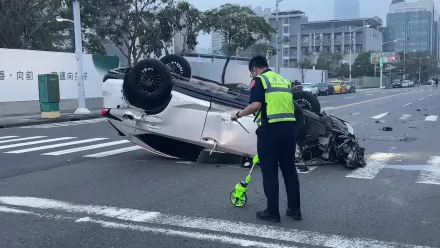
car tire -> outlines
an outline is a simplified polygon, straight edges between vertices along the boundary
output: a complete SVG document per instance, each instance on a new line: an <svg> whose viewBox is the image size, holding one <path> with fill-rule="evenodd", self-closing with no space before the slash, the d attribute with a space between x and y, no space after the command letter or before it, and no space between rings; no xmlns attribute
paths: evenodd
<svg viewBox="0 0 440 248"><path fill-rule="evenodd" d="M321 113L321 107L318 98L311 93L309 92L302 91L300 92L294 92L293 94L293 98L296 103L302 108L304 108L318 114Z"/></svg>
<svg viewBox="0 0 440 248"><path fill-rule="evenodd" d="M167 65L171 72L175 73L183 77L187 78L191 78L192 74L192 72L191 67L188 61L183 57L179 55L175 54L171 54L165 56L160 59L160 61L166 65Z"/></svg>
<svg viewBox="0 0 440 248"><path fill-rule="evenodd" d="M155 111L162 106L169 103L173 86L173 83L169 68L165 64L158 60L154 59L144 59L135 64L128 74L126 76L123 83L122 88L124 98L133 106L142 109L147 112L151 111Z"/></svg>

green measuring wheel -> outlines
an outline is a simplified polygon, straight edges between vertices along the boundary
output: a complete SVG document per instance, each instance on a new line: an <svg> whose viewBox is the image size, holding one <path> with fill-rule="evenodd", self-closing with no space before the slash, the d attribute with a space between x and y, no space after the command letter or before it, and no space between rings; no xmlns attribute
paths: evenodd
<svg viewBox="0 0 440 248"><path fill-rule="evenodd" d="M233 190L230 195L230 199L232 204L236 207L243 207L247 202L247 197L246 193L240 193L235 190Z"/></svg>

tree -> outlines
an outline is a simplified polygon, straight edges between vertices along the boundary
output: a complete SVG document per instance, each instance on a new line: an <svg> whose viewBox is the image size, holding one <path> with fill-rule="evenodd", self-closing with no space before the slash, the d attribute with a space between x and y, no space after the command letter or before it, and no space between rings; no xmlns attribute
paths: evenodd
<svg viewBox="0 0 440 248"><path fill-rule="evenodd" d="M83 39L83 52L91 54L105 55L106 53L103 43L105 42L96 32L97 20L98 22L97 16L100 16L100 10L97 6L97 0L81 0L80 3L81 20L81 24ZM71 53L75 50L74 27L73 23L67 22L67 26L64 27L64 31L67 31L68 34L64 40L71 44L70 51ZM73 13L73 9L72 0L65 0L65 7L59 15L61 17L70 20L74 20Z"/></svg>
<svg viewBox="0 0 440 248"><path fill-rule="evenodd" d="M185 1L182 1L165 9L160 15L160 19L164 21L163 30L162 32L165 36L163 40L166 42L171 41L175 33L179 33L183 39L179 40L180 44L178 45L182 47L180 54L183 55L189 50L194 50L198 43L197 39L200 29L201 31L202 12L200 11L191 4ZM170 38L165 35L170 31L168 30L173 30L173 34Z"/></svg>
<svg viewBox="0 0 440 248"><path fill-rule="evenodd" d="M352 66L352 75L355 77L369 76L372 77L374 76L374 64L371 64L371 51L367 52L364 52L359 54L354 62Z"/></svg>
<svg viewBox="0 0 440 248"><path fill-rule="evenodd" d="M301 82L304 83L306 74L309 68L310 70L313 67L312 62L311 60L307 59L304 60L299 62L298 65L298 69L300 73L301 78Z"/></svg>
<svg viewBox="0 0 440 248"><path fill-rule="evenodd" d="M251 9L237 5L225 4L216 9L210 10L205 12L202 24L203 24L201 29L207 33L218 32L225 39L225 51L226 59L222 74L222 84L225 84L225 78L226 70L232 55L236 53L238 49L246 50L260 40L270 40L272 35L275 31L266 21L263 17L257 16Z"/></svg>
<svg viewBox="0 0 440 248"><path fill-rule="evenodd" d="M63 35L59 32L67 24L56 22L56 17L62 10L62 1L58 0L29 0L25 1L13 0L2 0L0 3L0 48L21 49L53 50L54 46L60 45L60 41Z"/></svg>
<svg viewBox="0 0 440 248"><path fill-rule="evenodd" d="M260 42L253 45L249 48L251 57L252 56L255 56L260 55L266 57L267 61L268 60L273 56L276 55L276 50L273 46L266 42Z"/></svg>
<svg viewBox="0 0 440 248"><path fill-rule="evenodd" d="M153 54L158 57L162 56L162 51L165 47L162 41L163 37L163 24L158 17L159 13L170 4L170 0L119 0L115 1L103 0L82 0L81 4L86 5L84 13L82 13L85 28L91 30L90 34L96 34L101 41L105 41L113 43L127 59L129 66L139 61L143 56L148 57Z"/></svg>
<svg viewBox="0 0 440 248"><path fill-rule="evenodd" d="M437 72L437 66L435 54L433 57L429 52L415 52L413 53L406 53L406 60L404 62L403 53L399 54L400 59L395 63L391 64L394 66L400 71L402 72L402 78L403 76L403 71L405 71L407 75L407 78L414 79L418 80L419 68L420 64L420 77L422 81L426 81L429 77ZM406 64L406 69L405 67Z"/></svg>
<svg viewBox="0 0 440 248"><path fill-rule="evenodd" d="M328 71L332 75L338 74L339 66L341 59L342 61L343 55L340 53L322 53L317 56L319 56L317 62L315 68L319 70L323 70L321 76L321 82L323 82L323 76L324 70Z"/></svg>
<svg viewBox="0 0 440 248"><path fill-rule="evenodd" d="M336 70L334 75L337 76L338 79L344 80L344 79L349 77L349 65L346 63L341 63L337 69Z"/></svg>

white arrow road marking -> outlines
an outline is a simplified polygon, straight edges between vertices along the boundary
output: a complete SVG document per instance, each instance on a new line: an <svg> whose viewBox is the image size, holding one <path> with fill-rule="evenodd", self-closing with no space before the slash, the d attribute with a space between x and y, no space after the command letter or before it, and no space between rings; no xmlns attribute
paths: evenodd
<svg viewBox="0 0 440 248"><path fill-rule="evenodd" d="M248 236L248 238L262 238L272 240L272 242L281 241L297 243L310 246L321 246L333 248L393 248L397 247L404 248L431 248L426 246L421 246L402 244L355 237L348 237L337 235L283 228L274 226L261 225L209 218L197 217L191 217L132 209L93 205L84 205L42 198L28 197L5 196L0 198L0 204L56 211L65 211L73 214L96 215L114 219L133 222L137 222L137 225L95 220L87 216L76 220L79 222L93 222L101 225L105 227L120 228L128 228L134 230L150 232L155 232L167 235L177 235L196 239L209 240L214 240L220 242L234 242L239 245L244 246L254 245L258 247L281 247L271 243L248 243L254 242L227 235L239 235L239 237ZM151 227L141 226L141 224L154 224L168 227ZM195 230L174 231L170 228L187 228ZM200 233L205 231L218 232L219 234Z"/></svg>
<svg viewBox="0 0 440 248"><path fill-rule="evenodd" d="M378 119L383 118L385 116L391 114L388 112L386 112L372 117L370 118Z"/></svg>
<svg viewBox="0 0 440 248"><path fill-rule="evenodd" d="M437 121L438 117L439 116L434 115L430 115L426 117L425 120L426 121Z"/></svg>

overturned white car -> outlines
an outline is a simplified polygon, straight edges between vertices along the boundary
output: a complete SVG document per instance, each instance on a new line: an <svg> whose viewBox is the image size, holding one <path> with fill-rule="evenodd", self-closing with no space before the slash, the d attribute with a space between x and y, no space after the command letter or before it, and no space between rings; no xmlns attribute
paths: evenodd
<svg viewBox="0 0 440 248"><path fill-rule="evenodd" d="M247 84L223 85L213 81L191 75L191 67L184 57L176 55L167 55L160 60L150 59L142 60L131 68L121 68L110 71L104 78L104 105L103 114L120 135L154 153L164 156L187 160L196 161L204 148L241 156L245 159L253 157L256 153L256 124L252 115L242 118L237 122L231 122L229 113L247 107L249 99L249 89ZM341 162L350 169L365 165L364 150L359 145L352 127L346 122L334 116L321 113L318 99L311 94L293 87L297 120L297 146L296 159L300 162Z"/></svg>

